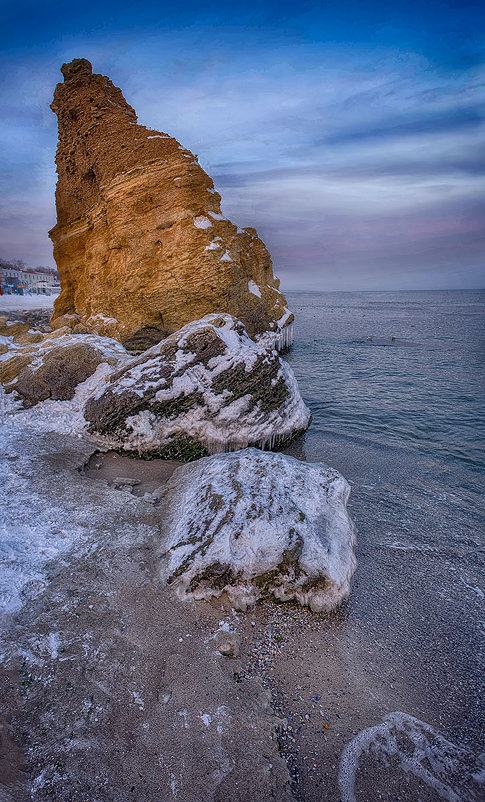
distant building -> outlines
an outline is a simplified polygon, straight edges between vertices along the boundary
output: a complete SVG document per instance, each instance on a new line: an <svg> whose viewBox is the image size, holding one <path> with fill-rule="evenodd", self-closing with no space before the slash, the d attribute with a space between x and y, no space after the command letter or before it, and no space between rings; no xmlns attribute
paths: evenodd
<svg viewBox="0 0 485 802"><path fill-rule="evenodd" d="M22 271L22 279L26 284L27 290L32 294L50 294L60 289L59 281L57 275L53 273L48 273L38 272L32 269L26 269Z"/></svg>
<svg viewBox="0 0 485 802"><path fill-rule="evenodd" d="M22 294L23 282L21 278L21 270L12 266L3 264L1 268L2 273L1 278L1 283L2 289L5 294Z"/></svg>
<svg viewBox="0 0 485 802"><path fill-rule="evenodd" d="M0 284L3 294L44 294L49 295L60 291L60 287L59 278L57 273L33 269L17 267L3 261L0 265Z"/></svg>

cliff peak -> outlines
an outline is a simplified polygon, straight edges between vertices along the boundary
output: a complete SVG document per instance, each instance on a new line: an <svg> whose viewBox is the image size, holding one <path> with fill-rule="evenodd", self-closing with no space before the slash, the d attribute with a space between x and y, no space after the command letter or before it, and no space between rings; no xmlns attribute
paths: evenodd
<svg viewBox="0 0 485 802"><path fill-rule="evenodd" d="M64 77L64 81L67 82L76 78L82 75L92 75L92 64L86 59L82 58L80 59L74 59L70 62L62 65L61 70Z"/></svg>

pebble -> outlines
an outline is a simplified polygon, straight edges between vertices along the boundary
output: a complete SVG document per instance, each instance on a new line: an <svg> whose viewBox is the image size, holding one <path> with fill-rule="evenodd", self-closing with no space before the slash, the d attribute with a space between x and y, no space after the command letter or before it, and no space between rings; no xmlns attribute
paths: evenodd
<svg viewBox="0 0 485 802"><path fill-rule="evenodd" d="M226 657L233 658L239 657L241 644L241 638L236 632L227 632L220 629L216 634L216 641L217 651L222 655Z"/></svg>
<svg viewBox="0 0 485 802"><path fill-rule="evenodd" d="M132 488L137 485L141 482L139 480L128 477L116 477L113 481L113 485L116 487L126 487L126 488L130 487Z"/></svg>

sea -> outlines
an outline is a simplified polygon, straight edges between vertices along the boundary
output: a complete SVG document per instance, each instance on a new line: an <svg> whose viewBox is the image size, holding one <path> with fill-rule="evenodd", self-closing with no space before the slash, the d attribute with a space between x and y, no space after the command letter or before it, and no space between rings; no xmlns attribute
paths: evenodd
<svg viewBox="0 0 485 802"><path fill-rule="evenodd" d="M358 565L351 596L343 613L334 621L337 654L325 656L341 676L358 676L363 700L379 697L383 714L409 717L420 722L480 761L485 720L483 703L484 582L484 507L483 498L485 418L485 291L418 291L394 292L288 293L288 302L295 315L295 342L287 357L313 416L309 431L286 452L303 460L326 463L339 470L351 483L350 512L356 523ZM460 785L467 771L458 758L454 777L437 798L476 799L475 794ZM342 799L352 799L352 793L341 786ZM378 732L374 747L386 739Z"/></svg>

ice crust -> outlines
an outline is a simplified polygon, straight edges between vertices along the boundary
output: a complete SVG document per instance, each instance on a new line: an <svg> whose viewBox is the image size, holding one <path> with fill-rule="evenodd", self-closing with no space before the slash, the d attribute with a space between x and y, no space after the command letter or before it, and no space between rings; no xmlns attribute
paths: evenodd
<svg viewBox="0 0 485 802"><path fill-rule="evenodd" d="M249 447L239 452L208 457L177 469L167 484L164 493L164 508L167 516L166 537L163 541L162 575L165 581L172 584L181 598L205 599L227 593L233 606L243 610L260 598L272 595L279 600L296 600L314 611L331 610L349 595L351 578L355 570L355 530L346 508L350 490L348 483L338 472L321 464L304 463L283 454L262 452Z"/></svg>
<svg viewBox="0 0 485 802"><path fill-rule="evenodd" d="M104 382L107 365L103 363L89 379L77 388L76 397L70 401L46 401L26 410L19 407L12 394L8 395L0 388L0 632L13 612L19 609L25 601L36 597L48 582L52 571L67 571L71 556L96 551L98 541L112 541L113 526L128 544L145 544L153 529L140 514L140 501L128 494L107 486L105 482L93 482L84 478L79 470L96 447L95 442L85 438L82 409L85 398L92 391L96 381ZM51 653L55 651L56 645L53 639L50 644Z"/></svg>
<svg viewBox="0 0 485 802"><path fill-rule="evenodd" d="M293 315L291 311L285 307L285 313L276 323L276 328L261 334L257 339L258 343L270 346L281 352L288 350L292 345L294 338Z"/></svg>
<svg viewBox="0 0 485 802"><path fill-rule="evenodd" d="M365 771L361 765L369 755L379 759L384 771L391 761L405 772L412 774L434 791L440 799L452 802L478 801L481 797L479 786L483 789L483 767L476 765L473 755L464 748L454 745L428 724L400 711L396 711L386 715L382 723L364 730L357 734L354 739L347 744L342 753L339 768L340 802L356 802L355 785L357 770Z"/></svg>
<svg viewBox="0 0 485 802"><path fill-rule="evenodd" d="M240 449L250 445L267 448L288 440L308 426L310 414L302 399L292 370L271 347L255 343L247 334L243 326L228 315L212 314L187 325L165 340L149 349L107 387L101 387L95 397L97 401L107 391L119 396L129 392L139 396L142 409L126 416L124 424L111 433L102 432L103 441L112 446L139 452L155 452L170 444L174 437L183 436L192 438L203 445L209 454ZM263 409L260 401L252 403L251 374L259 361L273 369L274 383L284 383L287 395L283 402L270 403ZM189 337L209 331L221 341L223 352L205 362L185 347ZM230 376L242 368L247 377L239 380L238 393L231 402L232 390L215 388L215 382L221 375ZM179 406L170 418L157 414L155 405L175 401ZM162 375L167 364L165 354L169 346L178 346L170 365L173 379L169 382ZM196 395L201 400L185 410L181 402ZM268 397L271 402L271 387L267 387ZM98 430L94 421L92 431ZM151 400L145 404L148 393Z"/></svg>

